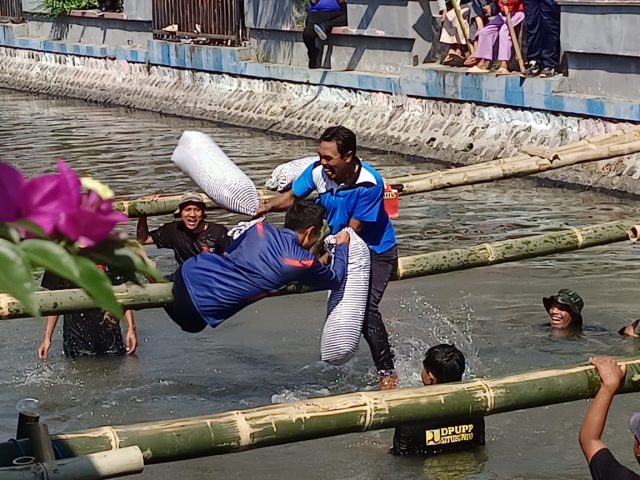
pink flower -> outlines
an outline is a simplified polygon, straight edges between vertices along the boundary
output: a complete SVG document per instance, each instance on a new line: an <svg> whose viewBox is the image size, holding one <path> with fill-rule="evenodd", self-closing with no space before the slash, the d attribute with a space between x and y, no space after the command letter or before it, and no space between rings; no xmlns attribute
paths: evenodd
<svg viewBox="0 0 640 480"><path fill-rule="evenodd" d="M10 222L22 218L23 191L26 181L20 172L8 164L0 163L0 222Z"/></svg>
<svg viewBox="0 0 640 480"><path fill-rule="evenodd" d="M59 232L76 243L79 247L89 247L94 245L105 239L109 234L117 223L127 221L128 216L113 211L111 200L104 201L94 190L81 195L78 208L71 210L62 213L57 227Z"/></svg>
<svg viewBox="0 0 640 480"><path fill-rule="evenodd" d="M0 221L7 222L23 219L28 220L38 225L49 236L59 233L83 247L92 246L106 238L117 223L128 220L125 215L113 212L111 201L104 201L93 191L82 195L80 178L62 161L57 161L58 174L39 176L27 182L20 172L6 164L0 163Z"/></svg>

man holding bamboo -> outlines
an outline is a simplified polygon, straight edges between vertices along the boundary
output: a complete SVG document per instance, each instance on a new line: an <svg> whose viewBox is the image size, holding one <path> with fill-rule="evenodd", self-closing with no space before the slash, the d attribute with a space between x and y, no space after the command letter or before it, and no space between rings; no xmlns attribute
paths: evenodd
<svg viewBox="0 0 640 480"><path fill-rule="evenodd" d="M393 354L386 329L379 310L379 304L392 274L397 267L397 253L395 232L383 205L384 182L376 170L357 157L356 134L343 126L327 128L320 138L319 153L320 161L309 166L293 184L291 190L262 205L255 215L261 216L271 212L282 212L299 200L306 197L316 190L319 197L317 202L325 207L327 221L332 234L336 234L345 227L351 227L369 246L371 253L371 264L370 291L366 315L363 327L363 335L369 346L380 377L380 389L395 388L397 381ZM321 261L329 261L326 255Z"/></svg>

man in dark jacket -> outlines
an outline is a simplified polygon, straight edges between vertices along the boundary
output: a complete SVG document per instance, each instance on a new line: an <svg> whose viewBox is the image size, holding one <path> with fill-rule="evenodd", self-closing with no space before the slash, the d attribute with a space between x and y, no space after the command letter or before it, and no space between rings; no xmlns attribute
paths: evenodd
<svg viewBox="0 0 640 480"><path fill-rule="evenodd" d="M324 48L322 42L326 41L333 27L348 25L347 18L347 13L346 0L310 0L303 35L303 40L307 48L309 60L309 68L321 68Z"/></svg>

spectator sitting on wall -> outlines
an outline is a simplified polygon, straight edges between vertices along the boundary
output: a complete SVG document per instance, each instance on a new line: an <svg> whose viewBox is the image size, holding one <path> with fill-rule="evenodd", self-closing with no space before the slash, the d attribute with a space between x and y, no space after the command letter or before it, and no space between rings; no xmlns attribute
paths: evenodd
<svg viewBox="0 0 640 480"><path fill-rule="evenodd" d="M525 16L523 0L507 0L505 4L500 0L498 0L499 15L495 16L478 34L478 47L475 55L479 60L478 64L468 70L471 73L485 73L489 71L489 65L493 58L494 43L498 40L499 44L498 53L498 59L500 62L500 67L496 72L497 75L502 75L509 74L508 63L511 58L512 52L512 41L506 18L506 12L510 13L511 18L511 22L514 28L524 21Z"/></svg>
<svg viewBox="0 0 640 480"><path fill-rule="evenodd" d="M526 74L532 76L538 75L545 78L554 76L560 59L560 9L554 0L524 0L526 16L527 67Z"/></svg>
<svg viewBox="0 0 640 480"><path fill-rule="evenodd" d="M478 34L490 20L493 17L499 13L499 11L497 3L491 0L472 0L472 6L470 14L470 18L473 22L473 26L475 26L475 31L473 43L474 48L474 52L478 49ZM469 56L464 62L464 66L471 67L477 64L480 60L474 55Z"/></svg>
<svg viewBox="0 0 640 480"><path fill-rule="evenodd" d="M303 35L303 40L307 48L309 60L309 68L320 68L322 64L323 53L324 47L322 42L326 41L333 27L342 26L347 26L347 15L346 0L310 0Z"/></svg>
<svg viewBox="0 0 640 480"><path fill-rule="evenodd" d="M450 1L439 0L438 2L440 9L440 20L442 27L440 38L440 43L448 46L448 50L446 55L442 62L443 65L463 67L467 51L465 35L452 4ZM460 5L460 11L463 21L465 30L469 33L469 26L470 6L467 0L464 5Z"/></svg>

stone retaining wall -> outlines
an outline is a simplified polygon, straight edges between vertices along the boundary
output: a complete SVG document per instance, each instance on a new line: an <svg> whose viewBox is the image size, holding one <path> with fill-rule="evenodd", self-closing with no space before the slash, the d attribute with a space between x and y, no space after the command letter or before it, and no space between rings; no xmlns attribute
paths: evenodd
<svg viewBox="0 0 640 480"><path fill-rule="evenodd" d="M125 61L73 56L7 48L0 48L0 87L76 98L222 122L237 125L316 138L327 125L342 124L357 132L360 145L461 164L466 164L514 154L521 145L556 146L617 129L626 124L597 119L566 116L541 112L414 98L384 93L368 92L314 85L255 79L130 63ZM640 195L640 155L598 162L541 174L545 179Z"/></svg>

